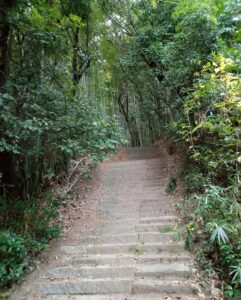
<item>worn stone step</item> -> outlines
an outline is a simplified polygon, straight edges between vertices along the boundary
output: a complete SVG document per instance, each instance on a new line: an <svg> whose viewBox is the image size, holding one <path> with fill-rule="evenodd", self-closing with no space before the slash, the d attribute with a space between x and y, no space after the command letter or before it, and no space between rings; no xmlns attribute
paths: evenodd
<svg viewBox="0 0 241 300"><path fill-rule="evenodd" d="M191 260L190 254L189 256L188 253L181 253L178 255L172 254L165 254L157 255L159 254L151 255L142 255L137 257L136 262L138 264L153 264L170 263L177 262L182 263L186 263L191 262L192 258Z"/></svg>
<svg viewBox="0 0 241 300"><path fill-rule="evenodd" d="M133 294L140 294L147 293L145 294L158 293L170 295L176 294L184 296L193 296L197 294L198 292L198 288L190 281L163 281L156 279L149 280L145 279L135 279L133 282L133 286L132 290Z"/></svg>
<svg viewBox="0 0 241 300"><path fill-rule="evenodd" d="M115 219L111 220L113 219L108 220L107 227L108 225L111 226L115 225L117 226L121 226L125 225L126 227L127 223L129 225L136 224L138 223L138 219L136 217L132 217L128 218L127 215L125 218L121 219L117 219L117 220Z"/></svg>
<svg viewBox="0 0 241 300"><path fill-rule="evenodd" d="M151 224L145 223L147 224L142 224L136 225L135 230L136 228L136 232L142 233L147 232L162 232L160 233L167 232L175 232L178 228L177 224L173 222L171 223L166 223L162 222L164 223L157 223Z"/></svg>
<svg viewBox="0 0 241 300"><path fill-rule="evenodd" d="M163 207L162 199L158 198L156 199L154 199L141 201L140 205L141 207L146 206L162 205Z"/></svg>
<svg viewBox="0 0 241 300"><path fill-rule="evenodd" d="M123 207L121 208L101 208L101 211L112 213L121 214L121 213L126 215L130 212L134 213L138 213L139 209L138 207L133 208Z"/></svg>
<svg viewBox="0 0 241 300"><path fill-rule="evenodd" d="M150 232L146 233L139 233L138 236L140 242L151 243L165 242L174 241L177 239L177 234L171 233L167 233L153 232Z"/></svg>
<svg viewBox="0 0 241 300"><path fill-rule="evenodd" d="M125 218L126 217L126 213L110 213L112 214L108 214L108 216L116 220L121 220ZM138 221L139 213L140 212L134 212L136 213L130 212L129 211L128 216L131 218L136 218Z"/></svg>
<svg viewBox="0 0 241 300"><path fill-rule="evenodd" d="M163 204L160 203L160 200L159 200L155 202L154 201L149 203L148 204L148 199L150 198L146 198L145 196L145 198L141 200L140 206L140 210L143 210L145 208L153 208L155 207L157 209L163 208ZM157 196L159 197L159 193ZM145 203L142 202L145 201Z"/></svg>
<svg viewBox="0 0 241 300"><path fill-rule="evenodd" d="M106 254L120 254L131 253L139 255L153 253L151 254L170 253L180 253L184 251L184 245L176 243L151 243L147 244L140 245L136 244L118 244L120 245L113 244L91 245L62 246L61 249L64 253L69 254L97 254L101 255Z"/></svg>
<svg viewBox="0 0 241 300"><path fill-rule="evenodd" d="M170 297L168 298L167 294L163 293L165 294L157 293L159 294L141 294L135 295L128 297L128 295L126 299L123 300L199 300L200 299L199 297L176 294L172 294L170 299ZM118 298L116 299L114 298L112 299L119 300Z"/></svg>
<svg viewBox="0 0 241 300"><path fill-rule="evenodd" d="M54 295L46 296L41 299L50 300L167 300L168 298L166 294L162 294L158 293L159 294L151 294L125 295L120 295L116 294L108 295L77 295L73 296L61 295ZM188 295L183 296L179 294L173 295L175 294L173 294L171 299L169 298L171 300L199 300L199 297L191 296L186 296Z"/></svg>
<svg viewBox="0 0 241 300"><path fill-rule="evenodd" d="M100 207L102 209L124 209L122 208L128 209L126 208L132 209L134 208L135 209L139 208L139 203L135 203L130 205L127 203L122 203L118 202L120 203L111 203L113 204L107 203L101 204Z"/></svg>
<svg viewBox="0 0 241 300"><path fill-rule="evenodd" d="M54 268L48 271L48 274L53 277L57 279L65 279L69 278L74 279L103 279L124 278L128 278L131 280L135 272L135 270L134 266L110 266L107 265L103 266L98 266L72 267L62 267Z"/></svg>
<svg viewBox="0 0 241 300"><path fill-rule="evenodd" d="M128 178L129 179L128 182L131 183L148 182L150 182L150 179L154 180L152 181L156 181L163 178L160 176L146 176L146 175L142 170L142 173L139 173L139 170L136 177ZM127 176L127 174L123 174L119 175L119 172L115 173L111 172L112 174L112 175L105 179L104 182L105 183L111 183L113 182L118 183L118 182L121 178L122 180L126 178Z"/></svg>
<svg viewBox="0 0 241 300"><path fill-rule="evenodd" d="M124 202L118 201L117 203L115 202L103 202L98 206L101 208L136 208L140 206L140 205L139 201L134 202L134 200L132 203L128 203L128 201Z"/></svg>
<svg viewBox="0 0 241 300"><path fill-rule="evenodd" d="M114 197L114 198L116 201L119 197L121 201L127 201L128 199L132 201L132 199L136 201L146 200L151 200L154 198L160 198L161 196L159 192L147 191L144 189L142 189L142 185L140 185L140 190L139 192L135 191L135 193L131 188L127 189L125 188L124 192L120 190L120 191L110 192L106 191L108 197ZM113 186L112 187L113 189Z"/></svg>
<svg viewBox="0 0 241 300"><path fill-rule="evenodd" d="M42 299L49 300L128 300L133 298L125 298L128 296L124 295L113 294L111 295L76 295L72 296L66 295L51 295L42 297ZM148 300L150 300L149 298Z"/></svg>
<svg viewBox="0 0 241 300"><path fill-rule="evenodd" d="M162 208L159 204L159 206L152 206L140 207L139 211L140 213L140 217L145 217L147 214L148 212L148 215L152 217L157 216L159 216L163 209L163 206Z"/></svg>
<svg viewBox="0 0 241 300"><path fill-rule="evenodd" d="M176 216L161 216L157 217L144 217L140 219L140 224L145 224L160 223L165 222L165 223L170 221L170 222L174 221L178 221L178 217Z"/></svg>
<svg viewBox="0 0 241 300"><path fill-rule="evenodd" d="M129 225L131 226L113 227L115 226L103 228L97 231L96 230L96 234L100 234L107 235L113 235L126 234L127 232L131 234L135 234L136 232L134 224L133 226Z"/></svg>
<svg viewBox="0 0 241 300"><path fill-rule="evenodd" d="M162 264L142 265L137 265L135 276L138 277L145 278L150 277L157 278L163 280L179 280L179 278L185 279L189 279L193 276L192 275L190 268L186 265L178 263L165 263L167 264Z"/></svg>
<svg viewBox="0 0 241 300"><path fill-rule="evenodd" d="M149 181L144 183L143 186L143 187L148 188L158 188L156 187L161 188L163 187L159 179L158 181L154 182L156 181Z"/></svg>
<svg viewBox="0 0 241 300"><path fill-rule="evenodd" d="M115 255L111 254L107 255L106 254L102 255L98 255L78 256L79 255L73 256L63 256L61 260L63 265L67 266L71 265L75 266L96 266L105 265L120 266L131 265L135 263L138 264L156 264L177 262L182 263L180 262L187 263L191 261L190 255L184 253L181 255L168 255L170 254L162 255L157 254L153 255L141 255L137 256L133 253L134 254L120 255Z"/></svg>
<svg viewBox="0 0 241 300"><path fill-rule="evenodd" d="M132 243L136 243L138 240L138 234L132 233L134 234L128 234L110 235L95 236L81 237L77 237L78 242L82 244L113 244L117 243L121 244Z"/></svg>
<svg viewBox="0 0 241 300"><path fill-rule="evenodd" d="M80 295L103 294L127 293L130 293L131 289L131 282L129 278L124 279L116 279L108 280L104 279L100 280L101 279L95 280L68 280L57 282L42 282L36 285L36 288L45 295Z"/></svg>
<svg viewBox="0 0 241 300"><path fill-rule="evenodd" d="M145 187L145 191L146 193L150 192L154 192L152 193L157 192L157 194L160 192L161 188L160 186L153 186L155 187L151 186L147 186Z"/></svg>
<svg viewBox="0 0 241 300"><path fill-rule="evenodd" d="M138 221L132 223L130 222L128 223L127 221L125 224L124 220L121 224L117 224L117 222L112 221L107 224L101 227L96 230L97 234L99 233L97 232L101 232L105 230L119 229L123 229L127 230L122 234L126 234L130 232L127 231L131 228L135 228L138 223ZM111 214L110 217L112 217ZM108 234L111 235L111 234L112 233ZM114 220L114 217L113 218Z"/></svg>
<svg viewBox="0 0 241 300"><path fill-rule="evenodd" d="M135 256L131 254L125 255L121 255L103 254L105 255L100 255L76 256L64 256L62 257L62 261L64 265L85 266L87 265L90 266L111 265L114 266L121 266L130 265L134 264L136 260Z"/></svg>
<svg viewBox="0 0 241 300"><path fill-rule="evenodd" d="M161 209L157 209L159 210L147 212L140 212L139 217L140 215L140 219L145 218L152 218L157 217L157 218L164 213L163 212Z"/></svg>

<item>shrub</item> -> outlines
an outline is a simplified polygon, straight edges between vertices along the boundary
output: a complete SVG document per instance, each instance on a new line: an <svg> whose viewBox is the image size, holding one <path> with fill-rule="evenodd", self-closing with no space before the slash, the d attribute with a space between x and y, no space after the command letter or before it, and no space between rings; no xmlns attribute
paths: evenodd
<svg viewBox="0 0 241 300"><path fill-rule="evenodd" d="M18 282L21 278L21 276L26 268L30 262L29 254L34 252L39 251L46 247L46 244L37 242L28 236L20 235L14 233L10 231L5 231L0 234L0 288L8 286L15 282Z"/></svg>

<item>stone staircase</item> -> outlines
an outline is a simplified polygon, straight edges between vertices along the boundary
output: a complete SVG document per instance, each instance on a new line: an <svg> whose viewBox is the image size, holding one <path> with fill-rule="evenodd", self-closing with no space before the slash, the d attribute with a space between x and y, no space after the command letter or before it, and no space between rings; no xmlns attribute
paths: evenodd
<svg viewBox="0 0 241 300"><path fill-rule="evenodd" d="M105 195L98 208L105 217L104 221L92 232L87 236L82 236L77 233L75 238L69 245L63 242L60 248L61 256L58 263L53 266L50 261L49 266L42 277L32 284L32 288L39 295L39 299L55 300L130 300L139 300L176 299L191 300L198 299L199 288L196 282L195 276L192 272L192 259L189 253L184 250L184 242L180 241L178 217L172 212L170 203L165 196L165 188L168 179L165 175L165 170L167 157L161 157L159 150L153 146L148 148L128 148L128 160L111 163L107 173L103 180L104 191ZM36 299L36 296L30 296L24 299Z"/></svg>

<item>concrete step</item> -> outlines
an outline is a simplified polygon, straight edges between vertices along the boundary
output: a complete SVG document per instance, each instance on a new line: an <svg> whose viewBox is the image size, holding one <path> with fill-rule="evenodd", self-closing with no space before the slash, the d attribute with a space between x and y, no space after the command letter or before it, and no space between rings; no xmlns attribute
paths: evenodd
<svg viewBox="0 0 241 300"><path fill-rule="evenodd" d="M45 295L80 295L107 294L126 293L130 293L132 284L129 278L124 279L113 279L81 280L68 280L56 282L41 282L35 286L36 288Z"/></svg>
<svg viewBox="0 0 241 300"><path fill-rule="evenodd" d="M159 198L155 199L145 200L141 201L140 205L141 207L144 206L149 206L158 205L162 205L163 207L162 199L158 197Z"/></svg>
<svg viewBox="0 0 241 300"><path fill-rule="evenodd" d="M170 295L176 294L181 296L193 296L197 295L198 291L197 287L190 281L163 281L156 279L149 280L145 279L135 279L133 282L133 286L132 290L133 294L141 294L145 293L146 294L159 293L163 294Z"/></svg>
<svg viewBox="0 0 241 300"><path fill-rule="evenodd" d="M123 226L136 224L138 223L138 219L136 217L132 217L128 218L127 215L125 218L121 219L109 219L106 223L105 225L101 225L104 226Z"/></svg>
<svg viewBox="0 0 241 300"><path fill-rule="evenodd" d="M192 259L188 253L180 253L179 255L171 254L165 254L157 255L159 254L153 255L142 255L137 257L136 262L138 264L143 264L147 265L154 264L171 263L175 262L182 263L188 264L187 263L191 262Z"/></svg>
<svg viewBox="0 0 241 300"><path fill-rule="evenodd" d="M140 212L139 217L140 215L140 219L147 218L158 218L165 212L161 209L157 209L159 210L154 211Z"/></svg>
<svg viewBox="0 0 241 300"><path fill-rule="evenodd" d="M127 234L104 235L96 236L78 237L77 235L76 240L77 242L81 244L96 244L94 245L103 244L120 244L137 243L138 241L141 243L153 243L164 242L175 241L177 235L174 233L149 232L143 232L145 233L138 233L140 234L135 233Z"/></svg>
<svg viewBox="0 0 241 300"><path fill-rule="evenodd" d="M117 244L136 243L138 240L138 234L132 233L134 234L128 234L110 235L95 236L81 237L77 237L78 242L81 244Z"/></svg>
<svg viewBox="0 0 241 300"><path fill-rule="evenodd" d="M147 232L147 233L151 232L166 233L174 232L177 230L178 226L174 222L170 223L171 222L167 223L162 222L164 223L157 223L151 224L145 223L147 224L142 224L136 225L135 230L136 228L136 232L142 233Z"/></svg>
<svg viewBox="0 0 241 300"><path fill-rule="evenodd" d="M176 221L176 222L178 221L178 217L176 216L162 216L156 217L157 216L153 217L144 217L140 219L140 224L150 224L157 223L161 223L165 222L164 223Z"/></svg>
<svg viewBox="0 0 241 300"><path fill-rule="evenodd" d="M138 234L139 242L150 243L156 243L171 242L176 240L177 239L177 235L174 233L167 233L153 232L149 232L147 233L140 233Z"/></svg>
<svg viewBox="0 0 241 300"><path fill-rule="evenodd" d="M115 214L122 214L127 215L131 212L132 213L136 213L137 216L139 211L139 210L138 206L137 208L100 208L100 209L102 212L106 212L110 214L110 215Z"/></svg>
<svg viewBox="0 0 241 300"><path fill-rule="evenodd" d="M122 203L118 202L120 203L111 203L113 204L108 203L104 203L100 205L100 208L103 209L124 209L122 208L126 209L128 208L131 209L139 209L139 203L135 203L130 205L131 204L126 203Z"/></svg>
<svg viewBox="0 0 241 300"><path fill-rule="evenodd" d="M127 214L125 213L113 213L113 211L110 215L110 213L106 215L109 215L107 216L115 220L121 220L126 218ZM132 218L136 218L136 220L138 220L139 214L139 212L129 212L128 215L128 217Z"/></svg>
<svg viewBox="0 0 241 300"><path fill-rule="evenodd" d="M161 207L153 207L155 206L151 207L151 206L149 207L143 207L139 209L140 214L140 218L145 217L152 217L156 216L158 217L160 216L162 211L163 211L163 208Z"/></svg>
<svg viewBox="0 0 241 300"><path fill-rule="evenodd" d="M120 245L113 244L91 245L62 246L61 251L67 254L87 254L91 255L96 254L96 255L111 254L123 254L132 253L135 255L151 254L172 253L181 254L184 250L184 244L172 243L150 243L141 245L135 244L118 244Z"/></svg>
<svg viewBox="0 0 241 300"><path fill-rule="evenodd" d="M172 255L168 254L164 255L143 255L135 256L134 254L120 255L111 255L113 254L105 255L99 255L77 256L79 255L73 256L63 256L61 259L63 265L66 266L99 266L103 265L120 266L131 265L135 263L138 264L154 264L169 263L176 262L183 263L187 263L191 261L190 255L184 253L181 255Z"/></svg>
<svg viewBox="0 0 241 300"><path fill-rule="evenodd" d="M192 274L189 267L186 265L178 263L168 263L164 264L143 265L137 265L136 271L135 273L135 277L147 278L148 277L157 278L163 280L177 280L181 279L185 280L186 279L190 279L192 276Z"/></svg>
<svg viewBox="0 0 241 300"><path fill-rule="evenodd" d="M128 300L133 298L126 298L126 296L124 295L113 294L111 295L76 295L72 296L66 295L51 295L42 297L42 299L49 300ZM150 300L149 298L148 300Z"/></svg>
<svg viewBox="0 0 241 300"><path fill-rule="evenodd" d="M128 232L130 234L135 234L136 232L135 226L134 225L126 226L125 227L124 223L122 227L114 226L106 227L102 229L96 230L96 234L109 235L123 235L127 233Z"/></svg>
<svg viewBox="0 0 241 300"><path fill-rule="evenodd" d="M158 264L146 265L138 264L135 269L134 265L118 266L113 266L107 265L101 266L97 266L65 267L58 267L50 269L45 277L48 278L50 277L56 279L105 279L124 278L128 278L131 280L133 276L142 278L151 277L160 279L165 280L177 280L180 278L184 279L189 279L193 276L190 270L186 265L178 263L167 263L165 264Z"/></svg>
<svg viewBox="0 0 241 300"><path fill-rule="evenodd" d="M63 256L62 259L64 265L66 266L70 265L77 266L99 266L104 265L121 266L130 265L134 264L136 260L134 255L128 254L130 255L114 255L110 254L108 255L104 254L106 255L101 255L75 256Z"/></svg>
<svg viewBox="0 0 241 300"><path fill-rule="evenodd" d="M114 266L107 265L103 266L95 266L67 267L62 267L54 268L48 271L48 274L56 279L69 279L67 278L76 279L104 279L125 278L129 278L130 281L132 277L133 277L135 272L135 268L134 265L124 266Z"/></svg>
<svg viewBox="0 0 241 300"><path fill-rule="evenodd" d="M172 294L171 297L168 298L167 294L163 294L160 293L156 294L150 294L146 295L140 294L132 296L127 296L127 298L123 300L197 300L201 299L199 297L183 295L183 296L179 294ZM116 299L117 300L118 300L118 298ZM114 299L116 298L112 298Z"/></svg>
<svg viewBox="0 0 241 300"><path fill-rule="evenodd" d="M176 294L175 296L174 293L170 299L170 297L168 298L166 294L162 294L158 293L159 294L147 294L149 295L144 294L132 295L134 296L128 295L120 295L116 294L108 295L78 295L72 296L60 295L56 295L46 296L41 299L52 300L168 300L197 300L200 298L193 296L194 297L185 295L186 296L184 296Z"/></svg>

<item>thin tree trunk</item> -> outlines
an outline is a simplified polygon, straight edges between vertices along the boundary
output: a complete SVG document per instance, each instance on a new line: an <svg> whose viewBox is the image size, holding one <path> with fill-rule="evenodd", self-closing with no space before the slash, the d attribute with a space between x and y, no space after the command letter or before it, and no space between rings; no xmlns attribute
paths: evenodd
<svg viewBox="0 0 241 300"><path fill-rule="evenodd" d="M79 46L79 27L77 27L74 33L73 46L73 53L72 66L73 78L73 82L75 86L79 83L80 77L79 79L78 64Z"/></svg>
<svg viewBox="0 0 241 300"><path fill-rule="evenodd" d="M8 44L10 29L10 25L8 21L7 20L7 14L10 9L14 6L15 1L13 0L9 0L7 1L1 1L0 4L0 88L2 88L5 84L7 80L9 72L8 69Z"/></svg>
<svg viewBox="0 0 241 300"><path fill-rule="evenodd" d="M7 19L7 15L10 9L12 9L16 1L12 0L4 1L0 0L0 93L4 87L9 75L9 59L8 55L9 49L9 43L10 25ZM3 175L1 181L8 184L14 185L15 183L13 171L13 160L11 155L7 152L0 152L0 170ZM3 189L3 195L5 192L4 187L0 187Z"/></svg>

